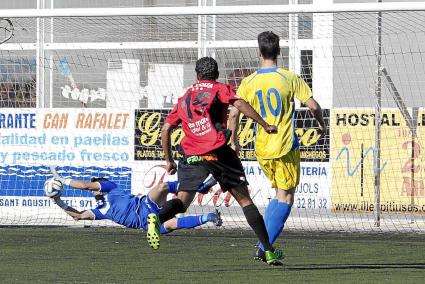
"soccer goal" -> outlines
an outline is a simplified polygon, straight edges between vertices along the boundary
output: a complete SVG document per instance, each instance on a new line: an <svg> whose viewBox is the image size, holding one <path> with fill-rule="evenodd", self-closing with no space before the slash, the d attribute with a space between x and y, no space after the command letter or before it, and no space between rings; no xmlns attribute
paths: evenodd
<svg viewBox="0 0 425 284"><path fill-rule="evenodd" d="M262 5L232 6L226 1L200 1L198 6L174 7L103 8L71 9L40 5L39 9L0 10L0 225L112 225L104 222L77 223L60 211L43 193L43 183L53 175L49 166L55 166L58 173L68 178L87 179L106 175L124 190L143 195L163 177L163 154L160 142L160 129L166 115L175 102L195 80L194 64L199 57L212 56L219 62L220 81L232 84L237 88L243 78L258 69L257 34L270 29L280 36L281 55L278 60L279 65L297 73L309 84L317 101L321 104L329 131L319 138L316 124L308 110L298 103L294 118L296 133L301 145L301 181L297 189L292 213L286 227L297 230L392 231L425 232L425 99L422 93L425 87L425 3L396 2L388 3L336 4L329 0L291 1L286 5ZM242 118L240 130L241 157L249 183L250 191L258 207L263 210L275 193L256 161L254 142L255 127L250 119ZM198 195L190 209L189 214L205 213L219 206L223 213L225 229L247 227L242 212L233 198L216 184L209 193ZM96 207L93 197L78 190L66 189L63 198L73 206L81 209ZM182 140L182 130L176 130L172 136L174 148ZM172 181L176 176L164 176Z"/></svg>

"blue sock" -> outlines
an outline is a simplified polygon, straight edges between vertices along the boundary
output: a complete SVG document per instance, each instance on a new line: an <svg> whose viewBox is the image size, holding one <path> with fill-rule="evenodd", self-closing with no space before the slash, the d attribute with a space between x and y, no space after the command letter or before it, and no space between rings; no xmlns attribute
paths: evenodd
<svg viewBox="0 0 425 284"><path fill-rule="evenodd" d="M269 239L270 244L273 244L282 231L285 223L290 214L292 205L286 203L280 202L276 199L273 199L270 203L266 211L268 211L266 218L267 218L266 227L268 233ZM260 248L264 250L263 244L260 244Z"/></svg>
<svg viewBox="0 0 425 284"><path fill-rule="evenodd" d="M208 222L213 220L214 216L215 217L213 213L207 213L209 214L205 214L200 216L201 217L201 221L203 225L204 224Z"/></svg>
<svg viewBox="0 0 425 284"><path fill-rule="evenodd" d="M171 193L177 193L178 185L178 181L170 181L166 182L168 185L168 189L169 187L168 192Z"/></svg>
<svg viewBox="0 0 425 284"><path fill-rule="evenodd" d="M198 188L197 192L202 193L207 193L211 187L218 183L217 182L214 178L215 177L210 177L210 178L203 182L203 184Z"/></svg>
<svg viewBox="0 0 425 284"><path fill-rule="evenodd" d="M160 229L161 236L162 235L166 234L169 232L165 229L164 224L161 224Z"/></svg>
<svg viewBox="0 0 425 284"><path fill-rule="evenodd" d="M201 225L205 223L203 222L202 218L203 214L202 216L188 216L182 217L177 219L177 229L184 229L182 228L188 229L196 227Z"/></svg>
<svg viewBox="0 0 425 284"><path fill-rule="evenodd" d="M277 199L272 199L269 203L267 207L266 208L264 216L264 222L268 233L268 229L270 221L269 215L270 217L272 213L275 209L277 205L278 201ZM264 252L264 247L262 243L261 244L260 242L259 246Z"/></svg>
<svg viewBox="0 0 425 284"><path fill-rule="evenodd" d="M266 208L264 214L264 221L267 229L269 219L266 217L271 214L272 209L275 207L275 203L278 201L276 199L272 199L269 203L269 204Z"/></svg>

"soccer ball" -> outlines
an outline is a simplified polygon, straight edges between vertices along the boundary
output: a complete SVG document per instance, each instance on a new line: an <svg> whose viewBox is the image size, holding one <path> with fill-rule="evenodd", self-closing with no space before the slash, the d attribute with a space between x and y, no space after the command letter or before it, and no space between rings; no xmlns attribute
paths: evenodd
<svg viewBox="0 0 425 284"><path fill-rule="evenodd" d="M61 196L62 192L63 186L62 182L53 178L49 178L51 179L46 180L44 184L44 191L47 197L57 197Z"/></svg>

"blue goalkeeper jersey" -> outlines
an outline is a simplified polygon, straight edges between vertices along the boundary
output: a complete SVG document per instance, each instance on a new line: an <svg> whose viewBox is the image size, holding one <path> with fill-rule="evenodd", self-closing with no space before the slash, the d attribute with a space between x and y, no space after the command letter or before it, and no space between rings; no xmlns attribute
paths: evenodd
<svg viewBox="0 0 425 284"><path fill-rule="evenodd" d="M95 220L107 219L129 228L140 228L147 229L147 215L150 213L158 214L160 207L155 203L146 195L139 197L119 189L118 189L116 184L110 181L100 181L100 191L103 195L103 199L98 199L98 206L94 209L90 210L95 214Z"/></svg>

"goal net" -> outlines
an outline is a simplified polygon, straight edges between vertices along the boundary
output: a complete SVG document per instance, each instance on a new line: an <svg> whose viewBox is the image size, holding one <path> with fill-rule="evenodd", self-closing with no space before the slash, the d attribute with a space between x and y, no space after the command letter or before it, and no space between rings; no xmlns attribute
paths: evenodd
<svg viewBox="0 0 425 284"><path fill-rule="evenodd" d="M54 165L62 176L80 179L105 176L116 182L121 189L144 195L164 174L160 130L168 111L195 79L194 64L202 56L212 56L219 62L220 80L238 87L242 79L258 69L257 34L270 29L280 36L281 55L278 59L278 65L300 75L311 86L315 99L321 104L329 132L319 138L316 123L308 110L297 101L294 123L301 146L301 182L297 188L292 213L285 227L300 230L356 230L425 231L425 174L424 153L425 101L422 92L425 86L425 5L418 3L397 3L353 5L346 4L310 5L313 1L298 1L300 5L260 6L211 6L183 7L96 9L61 9L0 11L0 106L0 225L113 225L97 221L77 223L57 208L43 193L43 182L52 176L49 166ZM255 202L262 212L275 193L256 160L254 145L255 127L251 120L242 117L240 125L241 157L249 183L249 189ZM223 213L224 228L243 228L247 226L240 208L232 197L217 185L209 193L196 196L188 214L202 214L220 206ZM78 210L96 207L94 199L86 192L67 188L63 198ZM176 130L172 136L174 150L182 138L182 130ZM171 181L177 176L164 176Z"/></svg>

